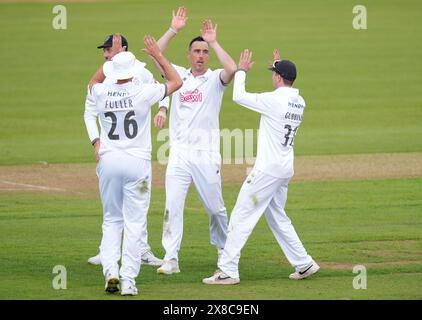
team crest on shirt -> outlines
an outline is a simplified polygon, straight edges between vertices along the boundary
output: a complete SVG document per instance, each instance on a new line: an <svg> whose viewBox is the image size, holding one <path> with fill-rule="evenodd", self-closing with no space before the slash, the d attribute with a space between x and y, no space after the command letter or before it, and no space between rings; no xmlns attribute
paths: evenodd
<svg viewBox="0 0 422 320"><path fill-rule="evenodd" d="M201 93L199 89L194 89L196 90L190 91L188 90L184 92L179 92L180 102L202 102L202 91Z"/></svg>

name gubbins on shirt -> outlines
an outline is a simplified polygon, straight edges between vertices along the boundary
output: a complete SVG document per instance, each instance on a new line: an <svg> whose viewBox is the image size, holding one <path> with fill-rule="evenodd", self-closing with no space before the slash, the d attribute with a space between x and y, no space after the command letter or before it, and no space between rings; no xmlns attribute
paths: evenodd
<svg viewBox="0 0 422 320"><path fill-rule="evenodd" d="M195 90L191 91L179 92L180 102L202 102L202 92L199 91L199 89L195 89Z"/></svg>
<svg viewBox="0 0 422 320"><path fill-rule="evenodd" d="M296 121L302 121L303 119L303 115L301 114L299 114L287 112L285 115L285 119L288 119Z"/></svg>
<svg viewBox="0 0 422 320"><path fill-rule="evenodd" d="M125 109L134 108L133 105L132 100L130 99L123 99L121 100L106 100L104 105L105 109Z"/></svg>

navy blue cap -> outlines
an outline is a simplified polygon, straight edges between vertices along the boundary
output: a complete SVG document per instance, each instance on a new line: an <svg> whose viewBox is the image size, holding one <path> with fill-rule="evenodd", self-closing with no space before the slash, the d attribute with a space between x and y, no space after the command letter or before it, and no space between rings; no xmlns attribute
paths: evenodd
<svg viewBox="0 0 422 320"><path fill-rule="evenodd" d="M290 81L294 81L296 79L297 73L295 64L292 61L288 60L283 60L279 61L274 62L272 67L268 68L273 71L274 71L279 74L282 78Z"/></svg>
<svg viewBox="0 0 422 320"><path fill-rule="evenodd" d="M108 35L103 44L97 47L98 49L103 48L112 47L112 45L113 35ZM128 50L128 43L125 37L121 36L122 38L122 46L126 46Z"/></svg>

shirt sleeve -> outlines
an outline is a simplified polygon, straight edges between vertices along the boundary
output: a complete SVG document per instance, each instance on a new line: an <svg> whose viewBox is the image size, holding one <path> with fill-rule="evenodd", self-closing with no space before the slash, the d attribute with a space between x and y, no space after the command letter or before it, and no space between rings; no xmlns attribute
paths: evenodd
<svg viewBox="0 0 422 320"><path fill-rule="evenodd" d="M148 103L151 106L166 97L167 91L167 86L164 84L155 83L157 84L149 84L145 85L144 94L145 92L145 99Z"/></svg>
<svg viewBox="0 0 422 320"><path fill-rule="evenodd" d="M169 109L170 99L168 96L166 96L159 102L158 106L159 108L163 107L167 109L167 110Z"/></svg>
<svg viewBox="0 0 422 320"><path fill-rule="evenodd" d="M139 69L139 75L141 79L141 82L147 84L151 84L160 83L156 80L155 80L153 75L149 70L144 67L145 65L143 62ZM168 111L169 107L169 103L170 101L168 97L164 97L158 104L158 108L165 107Z"/></svg>
<svg viewBox="0 0 422 320"><path fill-rule="evenodd" d="M234 79L233 97L233 101L249 109L262 114L266 115L271 116L270 109L265 102L265 93L258 94L256 93L248 93L245 89L246 73L244 70L236 72Z"/></svg>
<svg viewBox="0 0 422 320"><path fill-rule="evenodd" d="M218 69L214 71L217 77L217 84L218 88L220 91L224 91L229 85L229 83L225 84L225 82L224 84L221 78L221 73L225 70L223 69Z"/></svg>
<svg viewBox="0 0 422 320"><path fill-rule="evenodd" d="M141 66L139 71L141 75L141 80L143 83L147 83L150 84L155 83L155 80L153 74L147 69L143 66Z"/></svg>
<svg viewBox="0 0 422 320"><path fill-rule="evenodd" d="M91 143L94 139L99 138L99 132L98 128L97 123L98 112L96 106L96 99L94 90L95 86L95 84L91 91L90 91L89 87L88 87L85 105L84 118L85 124L88 134Z"/></svg>

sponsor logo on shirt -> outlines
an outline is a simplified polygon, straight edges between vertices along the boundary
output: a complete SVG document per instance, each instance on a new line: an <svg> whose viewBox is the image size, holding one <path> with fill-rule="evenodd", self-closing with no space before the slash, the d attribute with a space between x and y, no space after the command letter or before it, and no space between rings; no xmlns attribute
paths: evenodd
<svg viewBox="0 0 422 320"><path fill-rule="evenodd" d="M180 92L179 95L180 99L180 102L202 102L202 92L199 91L199 89L194 89L196 90L190 91Z"/></svg>
<svg viewBox="0 0 422 320"><path fill-rule="evenodd" d="M302 104L298 103L288 102L288 107L296 108L299 109L303 109L304 107Z"/></svg>
<svg viewBox="0 0 422 320"><path fill-rule="evenodd" d="M128 95L128 93L123 91L108 91L107 94L108 97L124 97Z"/></svg>

